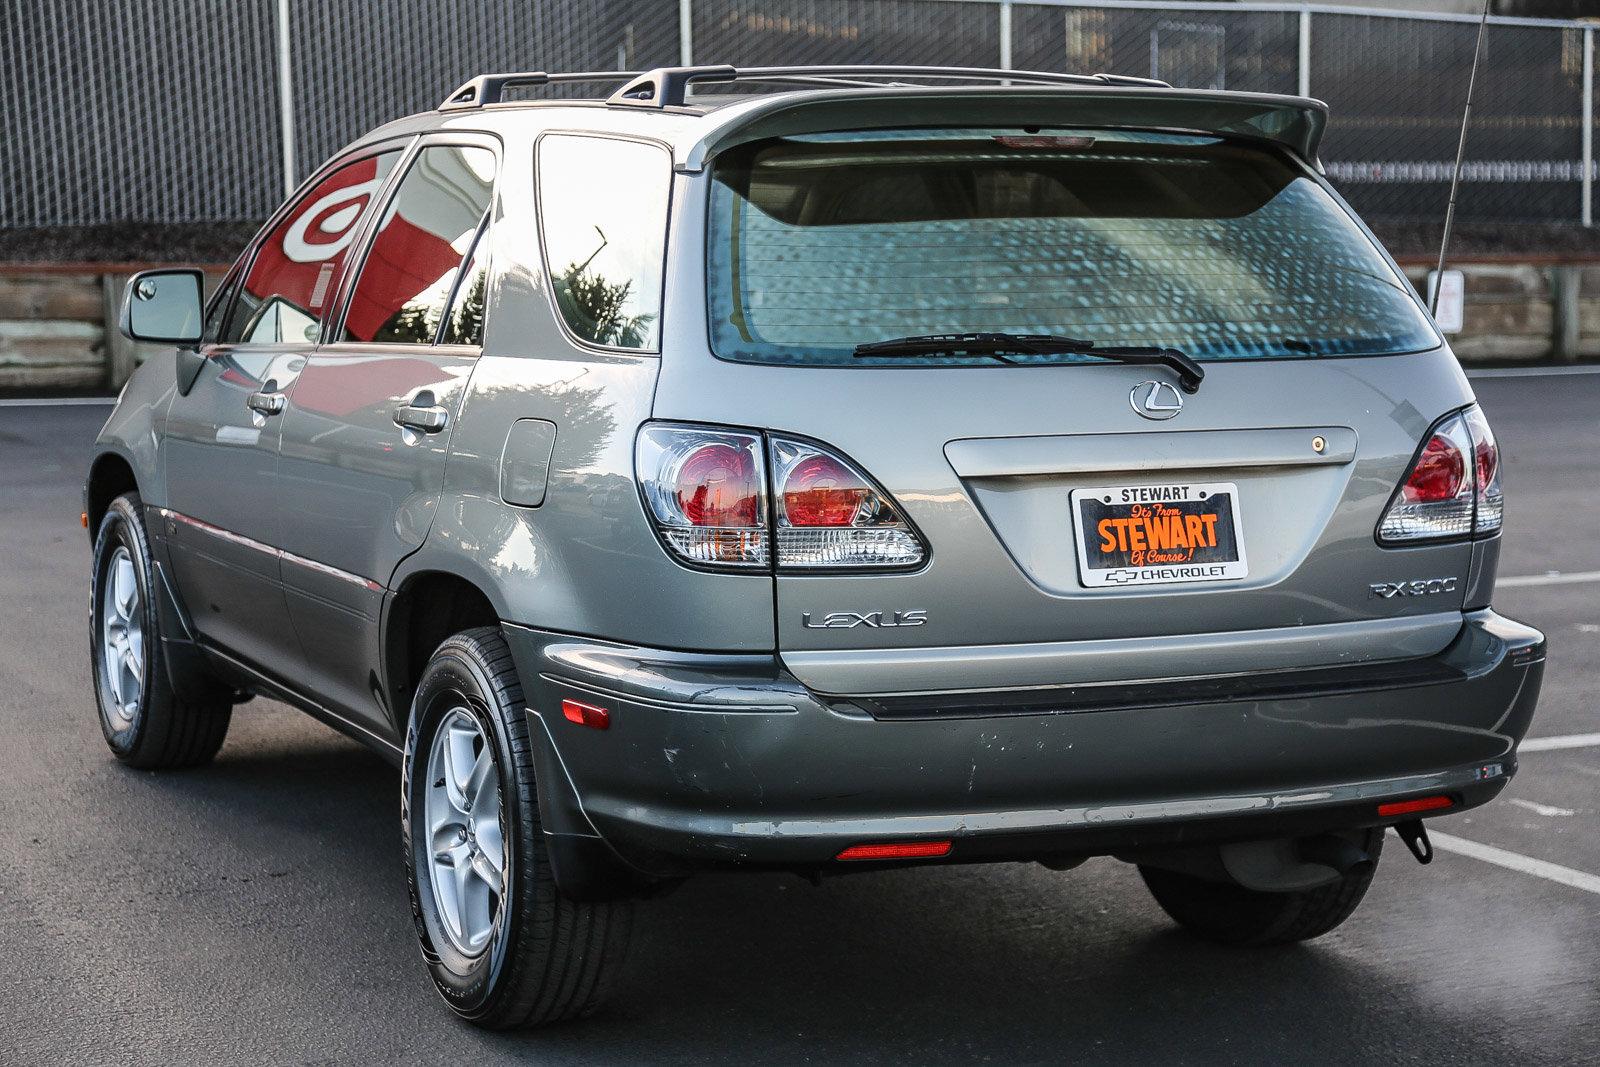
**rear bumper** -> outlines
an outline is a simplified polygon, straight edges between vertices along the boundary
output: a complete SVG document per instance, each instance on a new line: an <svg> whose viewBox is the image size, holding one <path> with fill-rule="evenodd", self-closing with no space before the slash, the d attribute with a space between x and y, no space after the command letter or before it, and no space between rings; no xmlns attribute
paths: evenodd
<svg viewBox="0 0 1600 1067"><path fill-rule="evenodd" d="M1445 792L1462 808L1485 802L1504 788L1538 697L1546 646L1539 632L1485 610L1464 615L1459 635L1438 656L1387 666L1270 674L1230 680L1093 687L1009 695L953 694L898 704L820 696L797 682L774 657L689 654L625 647L506 626L528 700L546 830L554 840L603 849L650 876L669 877L707 866L815 867L828 865L843 848L862 842L952 838L952 860L1010 859L1121 852L1180 843L1281 836L1380 823L1379 802ZM559 709L563 698L601 705L611 713L604 732L568 722Z"/></svg>

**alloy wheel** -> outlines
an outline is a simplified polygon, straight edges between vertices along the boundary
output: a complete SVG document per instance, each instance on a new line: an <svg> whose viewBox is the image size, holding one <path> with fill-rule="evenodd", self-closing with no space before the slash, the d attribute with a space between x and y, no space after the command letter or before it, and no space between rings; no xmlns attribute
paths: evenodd
<svg viewBox="0 0 1600 1067"><path fill-rule="evenodd" d="M101 674L108 700L102 702L102 712L114 733L126 730L137 720L144 683L144 652L142 599L136 570L129 550L124 546L117 546L108 564L101 592Z"/></svg>
<svg viewBox="0 0 1600 1067"><path fill-rule="evenodd" d="M499 918L504 890L505 854L499 778L491 743L474 715L465 707L456 707L446 712L433 739L428 759L428 789L425 802L426 825L429 834L428 871L441 928L456 949L468 957L482 953L490 941Z"/></svg>

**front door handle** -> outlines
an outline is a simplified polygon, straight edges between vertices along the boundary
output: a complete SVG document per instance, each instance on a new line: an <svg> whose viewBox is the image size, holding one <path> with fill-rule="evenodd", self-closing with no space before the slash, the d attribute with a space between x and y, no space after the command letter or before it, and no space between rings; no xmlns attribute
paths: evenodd
<svg viewBox="0 0 1600 1067"><path fill-rule="evenodd" d="M263 416L271 416L279 414L286 408L286 394L270 390L273 383L268 383L269 388L249 394L246 401L248 407L253 411Z"/></svg>
<svg viewBox="0 0 1600 1067"><path fill-rule="evenodd" d="M394 423L400 427L430 434L442 431L448 423L448 411L441 406L433 405L422 406L415 404L409 404L397 408L394 414Z"/></svg>

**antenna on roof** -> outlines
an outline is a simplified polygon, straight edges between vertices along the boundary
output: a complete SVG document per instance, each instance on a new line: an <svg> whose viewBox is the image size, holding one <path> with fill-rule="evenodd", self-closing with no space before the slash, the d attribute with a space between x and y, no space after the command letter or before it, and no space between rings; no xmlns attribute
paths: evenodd
<svg viewBox="0 0 1600 1067"><path fill-rule="evenodd" d="M1438 261L1428 305L1430 316L1436 317L1439 299L1443 286L1446 258L1456 205L1476 79L1484 43L1491 0L1485 0L1478 29L1461 128L1445 217Z"/></svg>

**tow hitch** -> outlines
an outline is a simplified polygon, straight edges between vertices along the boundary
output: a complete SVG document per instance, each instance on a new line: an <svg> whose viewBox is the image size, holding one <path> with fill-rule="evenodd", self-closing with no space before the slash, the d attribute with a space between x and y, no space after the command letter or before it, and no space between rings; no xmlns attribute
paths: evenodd
<svg viewBox="0 0 1600 1067"><path fill-rule="evenodd" d="M1426 830L1422 821L1417 818L1393 825L1396 832L1419 863L1425 865L1431 862L1434 852Z"/></svg>

